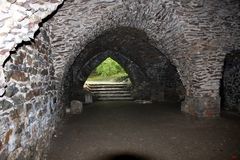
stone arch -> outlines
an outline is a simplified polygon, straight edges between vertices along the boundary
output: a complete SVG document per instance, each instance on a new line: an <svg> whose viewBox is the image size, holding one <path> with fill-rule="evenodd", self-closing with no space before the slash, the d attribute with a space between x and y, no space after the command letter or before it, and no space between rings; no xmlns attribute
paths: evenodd
<svg viewBox="0 0 240 160"><path fill-rule="evenodd" d="M149 78L147 76L138 65L133 62L132 60L125 56L120 53L110 51L106 51L106 52L98 54L92 58L87 62L85 64L81 69L79 69L77 76L77 80L81 81L81 82L85 83L85 82L92 71L94 69L102 62L107 58L109 57L111 58L120 64L129 75L129 77L133 84L138 83L136 84L140 83L136 81L145 81ZM133 73L136 72L138 73ZM141 80L140 78L141 76Z"/></svg>
<svg viewBox="0 0 240 160"><path fill-rule="evenodd" d="M175 81L176 80L181 83L171 84L169 85L177 85L181 86L182 84L178 74L175 66L170 62L168 58L152 45L149 42L147 35L142 31L134 28L128 27L118 27L104 32L103 34L97 37L84 48L75 59L68 73L68 78L65 82L65 90L68 90L64 97L67 97L68 93L72 93L71 98L79 99L83 99L82 93L78 91L74 93L75 88L83 89L79 86L83 86L84 83L88 76L95 67L106 58L109 56L119 62L127 70L129 74L132 79L132 82L137 84L138 88L134 89L134 95L140 99L153 99L157 101L164 101L164 92L168 92L172 95L178 96L180 95L171 93L176 92L176 88L171 86L171 90L166 88L165 85L167 86L164 81L171 80ZM170 72L172 76L166 73ZM148 87L146 86L156 86L154 87ZM183 87L177 87L180 88L185 88Z"/></svg>
<svg viewBox="0 0 240 160"><path fill-rule="evenodd" d="M73 30L71 24L65 26L67 31L68 29L72 31L65 34L65 38L58 34L54 34L53 44L52 44L54 52L63 52L60 50L66 50L64 54L68 61L66 65L59 60L54 61L57 68L62 69L62 67L57 66L65 66L64 70L59 71L59 75L64 76L68 71L68 66L72 65L79 53L83 50L86 45L102 34L109 30L121 27L130 27L145 32L150 43L165 54L168 58L176 67L180 75L183 84L186 84L185 75L183 68L189 65L183 66L182 60L176 56L184 54L185 48L182 44L186 42L182 30L182 23L179 23L180 19L176 12L179 8L174 8L172 2L167 3L163 1L154 1L150 3L146 3L138 1L117 1L113 3L108 3L102 2L101 5L106 7L106 10L104 9L99 12L98 8L94 8L94 11L86 20L93 17L94 21L91 21L91 26L89 26L89 22L81 20L82 10L76 10L74 16L76 20L82 23L81 26ZM71 14L66 17L63 15L67 8L78 9L71 6L80 4L77 1L73 3L66 1L64 6L59 11L51 23L60 27L55 27L52 31L56 33L63 31L61 27L65 22L69 24L71 20ZM68 35L72 42L71 47L67 47L65 43L58 43L59 38L65 42L67 42ZM188 63L188 61L183 60L184 63ZM87 4L82 4L83 8ZM118 12L114 12L116 8ZM71 36L73 35L81 35L79 36ZM90 11L93 8L89 8ZM61 47L58 46L61 44Z"/></svg>
<svg viewBox="0 0 240 160"><path fill-rule="evenodd" d="M110 57L120 64L128 74L131 81L133 85L132 88L134 94L134 98L140 99L147 98L146 96L149 95L148 87L147 86L149 79L149 78L139 65L137 64L129 58L122 54L117 52L109 51L109 50L102 53L100 53L89 59L82 67L78 68L78 70L74 76L73 74L73 84L71 90L71 94L72 92L71 98L76 99L83 100L84 96L84 94L82 88L85 82L93 70L102 62L107 58ZM76 90L77 87L80 90Z"/></svg>
<svg viewBox="0 0 240 160"><path fill-rule="evenodd" d="M163 53L176 68L187 94L192 92L192 84L193 82L191 72L192 68L194 68L191 64L192 59L187 57L193 52L189 52L189 46L191 46L191 36L188 41L184 31L186 26L184 16L180 13L183 13L183 6L176 3L176 1L151 1L151 3L146 3L142 1L116 1L108 3L106 2L101 2L101 7L96 7L96 4L90 4L77 1L72 2L66 1L64 6L60 8L58 12L55 16L49 23L51 27L52 39L52 49L53 53L61 53L54 56L55 60L54 63L56 70L56 74L60 81L62 87L67 79L69 71L76 58L80 57L84 60L84 56L79 56L79 53L81 53L87 45L106 32L112 30L119 28L133 28L144 33L146 39L150 44ZM85 13L84 7L88 8L89 12ZM79 8L74 6L82 6ZM62 61L62 57L64 57L64 61ZM183 109L183 111L189 112L188 111ZM62 28L66 28L63 31Z"/></svg>
<svg viewBox="0 0 240 160"><path fill-rule="evenodd" d="M131 27L145 32L149 38L149 42L164 54L176 67L186 91L187 99L183 105L182 110L193 115L204 116L213 116L218 115L219 101L218 89L219 77L219 63L221 58L216 58L217 44L225 45L231 42L231 45L238 40L239 35L237 32L239 24L237 21L239 9L239 2L235 1L231 2L223 1L219 3L216 1L196 1L192 2L188 1L166 1L162 0L158 1L153 0L147 3L141 0L135 1L122 1L118 0L109 2L104 1L98 2L81 2L77 1L71 2L66 1L65 5L58 13L52 22L56 27L52 27L54 32L53 45L54 52L58 53L64 51L63 56L67 59L66 63L60 60L56 60L55 63L59 77L64 77L68 72L69 67L74 61L80 51L84 49L86 45L102 34L107 30L119 27ZM215 33L211 30L216 30L215 25L208 24L218 24L226 19L230 14L235 25L225 25ZM197 108L199 108L199 101L205 102L207 97L209 104L203 103L200 113ZM219 9L224 13L229 13L220 15L219 12L213 13L212 9ZM70 41L71 46L66 47L64 43ZM206 106L210 106L216 109L210 109ZM202 110L209 110L208 114ZM63 27L67 30L62 33ZM64 41L58 44L59 39ZM89 12L85 13L87 7ZM58 33L64 34L64 36L59 35ZM226 6L224 9L220 6ZM229 29L225 31L224 27ZM204 10L203 13L198 11ZM71 9L71 13L67 12ZM60 58L56 56L56 59Z"/></svg>
<svg viewBox="0 0 240 160"><path fill-rule="evenodd" d="M152 0L148 1L144 0L104 0L86 1L73 0L65 1L64 4L52 18L43 25L44 30L43 35L35 37L33 42L28 46L24 45L18 48L15 54L9 60L9 65L2 66L8 56L10 50L23 41L29 41L33 36L34 32L38 29L38 25L42 18L43 18L52 12L62 0L48 1L27 1L23 3L16 1L3 2L3 11L1 17L7 17L2 19L0 39L0 94L3 108L0 109L1 115L5 116L7 127L1 125L1 132L0 139L4 139L3 135L13 133L10 141L15 143L10 157L16 160L16 155L25 155L25 150L32 150L30 146L36 146L33 142L41 141L41 139L33 134L29 136L33 138L24 137L30 133L28 131L18 132L18 128L14 128L13 132L8 132L9 127L18 126L14 122L25 125L25 118L31 119L32 123L41 137L50 137L54 130L55 123L64 110L60 100L63 89L64 78L70 76L69 69L78 56L86 62L88 58L81 54L88 44L108 30L115 29L118 27L131 27L143 31L147 36L147 41L160 51L175 65L183 83L187 91L187 97L182 106L183 111L199 117L210 117L219 115L219 99L218 90L224 57L227 49L240 50L240 32L239 9L240 5L238 0L213 0L209 1L197 0L192 1L186 0ZM24 114L15 117L16 121L12 122L9 118L16 110ZM32 142L19 141L13 137L21 137ZM14 82L9 84L5 93L5 76L7 82ZM30 113L37 114L43 119L35 116L33 120ZM0 151L7 149L7 144L3 144ZM47 143L42 143L43 147L35 147L38 148L44 148ZM26 155L24 159L27 157L39 157ZM10 149L5 152L10 155ZM25 146L20 147L19 142ZM19 149L24 151L20 154Z"/></svg>

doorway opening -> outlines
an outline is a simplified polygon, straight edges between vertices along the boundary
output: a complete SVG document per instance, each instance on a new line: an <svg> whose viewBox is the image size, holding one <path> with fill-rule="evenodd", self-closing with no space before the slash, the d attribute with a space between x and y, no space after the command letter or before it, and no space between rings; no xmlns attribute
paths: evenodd
<svg viewBox="0 0 240 160"><path fill-rule="evenodd" d="M87 80L85 83L98 82L126 82L131 83L128 75L124 69L119 63L112 59L113 58L108 57L99 65L92 71Z"/></svg>
<svg viewBox="0 0 240 160"><path fill-rule="evenodd" d="M84 48L75 59L66 76L64 87L64 93L66 100L68 106L72 100L77 100L86 103L91 103L86 100L86 96L93 95L92 98L96 100L95 96L87 84L91 83L91 81L100 81L97 83L106 83L104 82L112 83L117 80L118 83L130 83L130 92L133 100L141 103L164 102L169 102L178 103L184 99L185 95L185 89L183 85L177 68L176 67L165 54L149 43L149 39L145 32L134 28L124 27L120 27L115 29L106 31L106 32L88 44ZM105 68L100 64L105 64L111 59L116 61L122 68L118 74L109 75L104 72L100 73L96 71L99 68ZM109 70L113 68L111 64ZM120 72L125 70L124 74Z"/></svg>
<svg viewBox="0 0 240 160"><path fill-rule="evenodd" d="M92 96L94 101L129 101L133 100L132 93L132 84L127 72L125 70L120 64L110 57L108 57L93 70L89 76L84 84L84 90L86 90L90 92Z"/></svg>

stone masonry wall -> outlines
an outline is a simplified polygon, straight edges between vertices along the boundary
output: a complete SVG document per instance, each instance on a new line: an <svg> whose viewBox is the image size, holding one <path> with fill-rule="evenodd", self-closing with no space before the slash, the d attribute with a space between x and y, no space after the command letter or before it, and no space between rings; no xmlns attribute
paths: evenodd
<svg viewBox="0 0 240 160"><path fill-rule="evenodd" d="M54 129L58 115L61 110L56 111L56 107L58 102L55 86L56 81L53 77L54 71L50 54L50 42L46 32L42 31L36 40L27 44L22 44L22 41L29 41L34 38L34 34L38 30L40 21L53 12L62 1L62 0L39 1L23 0L2 0L0 3L0 160L31 159L40 159L44 150L45 150ZM10 56L10 51L15 51L17 48L17 52L12 52L12 56Z"/></svg>
<svg viewBox="0 0 240 160"><path fill-rule="evenodd" d="M39 29L39 24L42 20L44 18L53 12L62 1L63 0L49 1L11 0L2 0L0 3L0 159L3 160L7 159L11 160L20 159L40 159L41 155L47 144L55 125L55 119L50 117L53 114L59 114L53 112L55 109L57 100L55 96L54 82L51 76L54 72L53 66L50 68L52 62L48 54L50 53L49 40L45 32L42 32L37 40L33 43L26 45L19 45L18 50L9 57L10 51L14 51L18 44L20 44L24 41L29 41L34 38L34 34Z"/></svg>
<svg viewBox="0 0 240 160"><path fill-rule="evenodd" d="M29 41L34 38L34 33L38 30L40 21L52 13L63 0L45 0L43 1L39 0L35 1L29 0L1 0L0 3L0 96L4 95L6 84L3 71L4 63L9 56L11 51L16 49L14 48L23 41Z"/></svg>
<svg viewBox="0 0 240 160"><path fill-rule="evenodd" d="M220 105L219 88L225 54L231 50L240 48L239 44L240 38L240 23L239 19L240 15L240 2L237 0L213 0L209 1L199 0L153 0L149 1L141 0L130 1L112 0L104 0L76 1L67 1L51 21L48 22L51 24L53 50L56 54L54 66L56 66L56 74L60 77L64 77L67 73L76 56L83 50L85 46L107 30L122 26L135 28L144 31L149 38L151 43L175 65L186 90L186 96L185 101L182 105L182 111L199 116L217 116L219 113Z"/></svg>
<svg viewBox="0 0 240 160"><path fill-rule="evenodd" d="M45 30L42 28L36 39L28 44L24 44L18 48L17 52L12 54L11 57L6 64L4 70L8 86L4 97L0 98L0 159L3 160L29 159L30 160L41 159L43 154L47 147L50 139L54 131L55 126L61 114L61 105L59 104L58 91L56 90L58 83L57 79L54 76L54 70L49 39Z"/></svg>

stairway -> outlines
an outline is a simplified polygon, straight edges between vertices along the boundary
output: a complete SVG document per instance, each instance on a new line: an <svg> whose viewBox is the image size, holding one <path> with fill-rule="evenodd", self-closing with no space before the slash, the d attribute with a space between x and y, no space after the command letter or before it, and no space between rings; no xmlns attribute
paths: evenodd
<svg viewBox="0 0 240 160"><path fill-rule="evenodd" d="M88 89L93 95L95 100L98 101L129 101L133 100L133 99L131 95L130 89L130 85L126 83L89 83L91 84L86 84L86 85Z"/></svg>

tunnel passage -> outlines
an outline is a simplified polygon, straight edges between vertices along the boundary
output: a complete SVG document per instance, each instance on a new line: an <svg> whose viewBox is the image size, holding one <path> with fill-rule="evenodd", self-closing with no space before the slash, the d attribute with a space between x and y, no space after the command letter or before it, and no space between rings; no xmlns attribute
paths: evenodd
<svg viewBox="0 0 240 160"><path fill-rule="evenodd" d="M140 67L127 57L119 53L115 53L111 51L106 51L106 52L98 54L92 58L83 66L81 70L79 70L76 76L75 80L73 84L73 88L75 88L78 86L83 86L93 69L94 69L102 62L107 58L109 57L113 59L121 65L128 74L131 82L132 84L132 95L134 98L149 99L147 96L149 95L146 84L148 83L148 78L145 74ZM77 98L76 95L79 95L80 98L84 97L84 95L80 92L79 94L75 92L72 96L73 98ZM80 91L82 90L78 90L78 92Z"/></svg>
<svg viewBox="0 0 240 160"><path fill-rule="evenodd" d="M224 111L240 112L240 51L235 51L226 55L223 70L223 76L221 82L220 95L221 93L221 109Z"/></svg>
<svg viewBox="0 0 240 160"><path fill-rule="evenodd" d="M39 22L53 11L62 0L46 1L27 1L23 3L19 1L3 1L1 17L7 17L1 19L0 50L1 63L0 74L0 159L28 159L32 157L40 159L42 152L46 147L58 121L64 111L63 106L64 99L62 99L63 84L68 88L71 83L71 74L68 70L78 54L83 61L82 65L96 54L109 50L123 54L140 66L149 78L151 83L157 83L156 79L161 79L162 68L157 66L165 61L159 50L170 59L176 67L186 90L185 102L182 106L182 111L200 117L211 117L219 115L219 81L221 77L222 65L226 50L239 50L240 42L239 0L214 0L210 1L168 0L132 1L112 0L66 0L53 17L45 22L40 34L35 37L32 36L38 28ZM155 48L143 44L146 40L146 35L142 34L143 41L136 48L143 48L145 54L132 54L133 43L126 42L125 49L112 44L113 40L104 39L96 44L105 43L103 47L98 45L88 48L87 53L92 49L92 54L85 54L83 49L97 37L104 37L105 31L118 26L127 26L140 29L147 33L153 44L159 51L154 54L148 54L150 49L152 53ZM134 30L130 31L126 29L127 35L119 34L120 37L127 36L136 41L141 41L141 36L137 36ZM151 93L162 93L162 88L156 86ZM18 48L14 48L23 41L33 41L28 45L24 44ZM69 80L63 81L64 72L68 73ZM7 59L11 51L16 49L16 53ZM67 94L72 90L65 89ZM111 46L107 46L106 42L110 42ZM123 45L126 41L119 40ZM154 55L155 59L147 57ZM69 94L63 97L69 99ZM138 34L144 33L137 30ZM107 34L112 38L113 34ZM139 49L136 53L142 53ZM166 85L175 86L170 83ZM99 50L94 48L98 46Z"/></svg>
<svg viewBox="0 0 240 160"><path fill-rule="evenodd" d="M104 60L108 57L110 57L118 62L125 70L128 74L133 86L133 90L135 93L134 97L137 98L147 98L147 97L143 95L147 95L146 85L148 81L148 78L139 66L129 59L123 55L119 53L115 53L110 51L106 51L105 53L99 54L92 58L83 66L81 70L79 70L76 76L75 81L73 81L73 87L72 89L78 87L76 86L80 86L82 87L85 82L94 68L95 68ZM82 90L77 90L78 93L74 92L72 96L74 98L82 98L85 96L78 92ZM76 97L77 95L81 97ZM143 93L141 92L145 92L145 94Z"/></svg>
<svg viewBox="0 0 240 160"><path fill-rule="evenodd" d="M94 101L131 101L133 100L132 91L132 82L130 78L129 79L129 75L126 71L120 64L110 57L107 57L104 61L95 68L88 77L84 84L84 90L88 91L89 94L85 94L85 103L91 103Z"/></svg>
<svg viewBox="0 0 240 160"><path fill-rule="evenodd" d="M92 71L104 60L108 57L110 57L118 62L127 72L133 84L133 97L136 99L144 99L156 101L165 101L169 99L176 101L183 98L185 93L184 89L176 69L171 63L166 56L157 49L151 45L147 36L143 31L128 27L119 27L105 32L87 45L81 53L76 58L69 70L65 84L65 97L69 97L69 99L65 101L69 103L71 100L75 99L83 101L84 95L83 85Z"/></svg>

